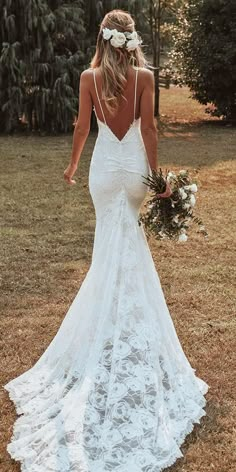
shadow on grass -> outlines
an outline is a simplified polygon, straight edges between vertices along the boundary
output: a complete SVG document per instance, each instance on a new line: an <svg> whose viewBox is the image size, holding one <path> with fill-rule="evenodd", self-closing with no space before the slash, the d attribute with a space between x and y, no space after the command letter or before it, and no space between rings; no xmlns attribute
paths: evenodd
<svg viewBox="0 0 236 472"><path fill-rule="evenodd" d="M159 166L168 165L192 167L198 168L205 166L212 166L220 162L226 162L235 159L236 139L236 132L235 128L222 121L217 119L211 120L184 121L174 121L160 120L159 125Z"/></svg>
<svg viewBox="0 0 236 472"><path fill-rule="evenodd" d="M226 130L232 130L236 131L236 127L228 122L220 120L216 118L212 119L184 120L173 120L166 118L159 117L158 122L158 127L160 134L165 134L165 132L173 133L171 137L175 137L177 133L178 136L182 131L185 136L185 131L191 132L198 133L202 131L209 132L213 132L217 131L223 132Z"/></svg>
<svg viewBox="0 0 236 472"><path fill-rule="evenodd" d="M183 454L183 457L178 459L173 465L168 468L165 468L166 472L179 472L183 471L183 467L186 460L186 455L189 448L193 445L195 445L195 452L198 448L198 440L200 443L207 442L207 438L211 437L212 434L218 434L223 429L218 420L225 414L225 415L229 414L228 408L208 400L205 409L207 415L200 419L200 424L196 423L195 422L193 431L187 435L185 441L180 448ZM201 453L201 446L199 443L199 456Z"/></svg>

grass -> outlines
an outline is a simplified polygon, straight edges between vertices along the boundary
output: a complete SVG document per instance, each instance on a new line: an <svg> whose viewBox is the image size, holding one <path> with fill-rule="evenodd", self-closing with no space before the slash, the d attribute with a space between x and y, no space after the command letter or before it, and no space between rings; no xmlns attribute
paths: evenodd
<svg viewBox="0 0 236 472"><path fill-rule="evenodd" d="M235 228L233 215L235 196L235 183L232 178L235 168L236 130L223 125L221 121L205 115L203 108L190 98L188 89L161 90L161 112L159 150L159 166L176 170L181 168L198 169L198 180L197 209L209 232L209 240L205 241L192 230L192 236L186 244L159 242L151 239L149 243L176 329L185 353L200 377L211 386L207 398L206 415L187 438L182 449L185 455L168 470L175 472L233 472L236 468L235 445L235 432L236 410L234 377L236 341L236 323L234 315L234 293L233 286L235 263L233 244L235 240ZM1 271L1 375L3 384L31 367L44 351L56 333L89 267L91 260L95 222L95 215L88 187L88 171L96 134L91 133L84 150L77 174L77 186L69 187L62 181L63 171L69 161L72 139L71 135L55 137L19 136L0 137L1 194L0 211L2 216L0 257ZM15 417L15 410L5 391L1 390L2 436L0 447L1 472L20 472L20 464L12 460L6 451L6 445L10 438Z"/></svg>

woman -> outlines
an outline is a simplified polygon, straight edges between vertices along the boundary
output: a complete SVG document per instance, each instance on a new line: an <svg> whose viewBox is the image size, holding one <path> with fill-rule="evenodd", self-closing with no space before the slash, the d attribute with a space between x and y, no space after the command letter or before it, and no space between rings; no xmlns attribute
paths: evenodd
<svg viewBox="0 0 236 472"><path fill-rule="evenodd" d="M129 14L115 9L105 16L98 36L96 53L89 69L81 74L79 117L75 128L71 161L64 174L65 180L71 185L88 134L92 107L96 112L99 130L90 165L89 186L96 213L96 226L92 262L86 277L56 335L44 353L32 368L5 385L21 416L16 422L12 439L7 448L13 458L21 461L23 472L159 472L174 463L182 454L180 447L186 436L205 413L205 396L209 385L196 376L183 351L170 316L143 229L138 223L138 212L147 190L142 178L157 167L157 134L153 114L154 90L152 73L145 68L145 60L140 47L140 39L134 29L134 23ZM168 196L170 191L168 187L162 197Z"/></svg>

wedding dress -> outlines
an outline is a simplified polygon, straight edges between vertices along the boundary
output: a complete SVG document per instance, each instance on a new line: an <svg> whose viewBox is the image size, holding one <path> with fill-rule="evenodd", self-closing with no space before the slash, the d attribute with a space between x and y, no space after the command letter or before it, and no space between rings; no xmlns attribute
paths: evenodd
<svg viewBox="0 0 236 472"><path fill-rule="evenodd" d="M142 225L138 224L139 209L148 189L142 179L150 170L140 128L140 118L135 119L137 79L138 71L136 71L134 94L134 120L123 139L119 140L107 125L99 97L94 73L94 84L104 121L97 119L99 130L92 156L89 173L89 186L96 213L96 226L91 266L56 335L46 350L33 367L4 385L15 405L19 417L15 421L13 434L7 449L13 459L21 461L21 471L26 472L159 472L183 456L180 447L187 435L206 413L203 408L206 403L205 394L209 387L206 382L197 377L183 351L170 316Z"/></svg>

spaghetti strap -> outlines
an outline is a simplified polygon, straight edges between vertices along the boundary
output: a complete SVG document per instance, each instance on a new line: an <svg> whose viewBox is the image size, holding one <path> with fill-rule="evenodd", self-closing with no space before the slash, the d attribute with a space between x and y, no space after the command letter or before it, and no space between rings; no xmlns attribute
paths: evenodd
<svg viewBox="0 0 236 472"><path fill-rule="evenodd" d="M135 121L136 104L136 99L137 87L137 83L138 69L136 69L135 83L135 87L134 102L134 114L133 121Z"/></svg>
<svg viewBox="0 0 236 472"><path fill-rule="evenodd" d="M98 92L97 87L97 85L95 75L95 69L93 69L94 82L96 93L100 107L103 117L105 124L107 124L106 121L105 117L101 103ZM96 114L95 106L94 109L94 110Z"/></svg>

